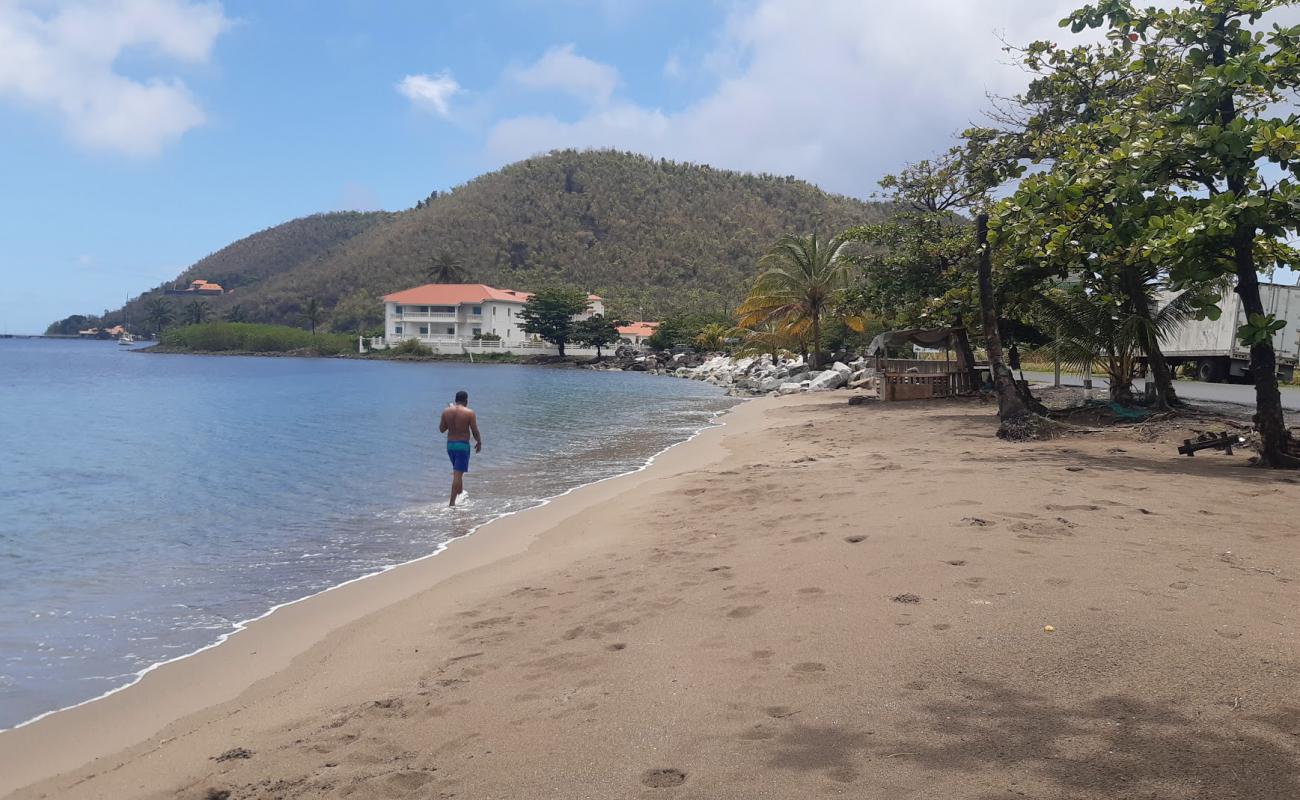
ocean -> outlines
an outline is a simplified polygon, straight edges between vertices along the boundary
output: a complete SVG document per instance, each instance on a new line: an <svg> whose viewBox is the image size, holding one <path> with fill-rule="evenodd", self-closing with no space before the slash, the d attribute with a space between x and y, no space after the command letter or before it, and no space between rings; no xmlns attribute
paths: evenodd
<svg viewBox="0 0 1300 800"><path fill-rule="evenodd" d="M641 374L523 366L140 354L112 342L0 339L0 730L129 684L146 668L212 644L271 608L430 553L499 515L523 510L578 486L639 468L656 453L693 435L736 402L708 384ZM472 461L462 508L446 509L451 474L436 416L462 387L478 414L486 446Z"/></svg>

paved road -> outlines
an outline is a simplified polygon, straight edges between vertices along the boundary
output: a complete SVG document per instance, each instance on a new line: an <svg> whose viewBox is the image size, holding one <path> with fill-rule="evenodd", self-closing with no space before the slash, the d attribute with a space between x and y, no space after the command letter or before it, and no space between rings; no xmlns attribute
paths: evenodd
<svg viewBox="0 0 1300 800"><path fill-rule="evenodd" d="M1232 403L1253 406L1255 401L1253 385L1221 384L1179 380L1175 382L1175 389L1179 396L1191 400ZM1300 387L1290 386L1281 387L1283 405L1286 409L1300 411ZM1052 373L1026 371L1024 376L1033 381L1051 384L1053 380ZM1082 386L1082 378L1076 375L1062 375L1062 385ZM1109 385L1104 378L1094 378L1093 387L1103 393ZM1134 385L1140 392L1142 383L1140 378Z"/></svg>

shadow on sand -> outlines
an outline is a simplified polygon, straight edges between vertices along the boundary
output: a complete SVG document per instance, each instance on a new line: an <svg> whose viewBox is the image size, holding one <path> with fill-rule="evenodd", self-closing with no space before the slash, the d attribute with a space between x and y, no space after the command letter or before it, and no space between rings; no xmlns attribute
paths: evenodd
<svg viewBox="0 0 1300 800"><path fill-rule="evenodd" d="M926 736L887 745L903 759L928 770L984 773L983 786L991 776L1000 787L982 797L1089 798L1135 798L1203 800L1292 800L1300 796L1300 709L1284 708L1268 715L1252 715L1244 710L1227 722L1197 718L1197 710L1125 696L1107 696L1072 705L990 681L966 680L963 702L939 702L922 706L925 715L916 724L930 730Z"/></svg>

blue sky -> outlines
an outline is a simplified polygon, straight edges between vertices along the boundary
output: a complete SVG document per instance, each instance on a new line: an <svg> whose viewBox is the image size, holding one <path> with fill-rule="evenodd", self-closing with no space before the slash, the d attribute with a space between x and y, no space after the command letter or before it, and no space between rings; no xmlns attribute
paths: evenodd
<svg viewBox="0 0 1300 800"><path fill-rule="evenodd" d="M986 91L1014 92L1024 77L1003 63L999 34L1012 42L1059 35L1055 23L1073 3L1060 0L916 0L908 4L843 0L498 0L494 2L364 2L360 0L10 0L0 3L0 260L0 331L39 332L53 319L75 312L98 312L172 277L192 262L242 236L304 214L339 209L404 209L423 197L520 158L558 147L609 146L730 168L797 175L833 191L868 197L881 174L945 148L954 132L979 119Z"/></svg>

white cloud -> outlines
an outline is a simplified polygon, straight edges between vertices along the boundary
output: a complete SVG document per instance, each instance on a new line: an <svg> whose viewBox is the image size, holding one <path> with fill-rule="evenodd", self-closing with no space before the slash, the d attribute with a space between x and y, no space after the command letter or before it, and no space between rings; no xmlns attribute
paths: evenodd
<svg viewBox="0 0 1300 800"><path fill-rule="evenodd" d="M87 147L139 156L153 155L207 119L204 112L179 78L156 76L140 81L115 72L114 64L125 52L141 49L187 65L207 63L217 38L232 25L219 3L182 0L78 0L55 4L33 0L0 1L0 98L8 97L26 106L57 115L72 138Z"/></svg>
<svg viewBox="0 0 1300 800"><path fill-rule="evenodd" d="M396 89L416 106L431 109L441 116L446 117L450 116L450 99L462 89L447 70L436 75L418 74L405 76L397 85Z"/></svg>
<svg viewBox="0 0 1300 800"><path fill-rule="evenodd" d="M594 105L606 105L619 83L619 73L614 67L577 55L573 43L549 49L536 63L514 72L514 80L524 86L535 89L546 89L562 91Z"/></svg>
<svg viewBox="0 0 1300 800"><path fill-rule="evenodd" d="M1048 36L1062 42L1071 36L1056 25L1077 0L984 0L962 3L945 0L916 0L907 4L865 3L860 0L827 0L811 5L799 0L763 0L731 14L713 49L701 59L718 76L715 86L695 103L681 109L662 109L621 102L598 106L572 120L551 116L521 116L500 120L489 133L488 150L497 159L510 160L561 147L614 147L730 168L801 176L832 190L862 196L872 193L880 176L950 146L953 133L981 119L987 92L1009 94L1024 86L1025 74L1008 64L999 36L1017 44Z"/></svg>

